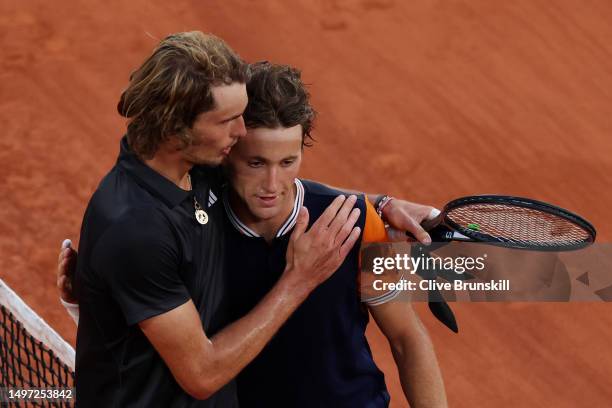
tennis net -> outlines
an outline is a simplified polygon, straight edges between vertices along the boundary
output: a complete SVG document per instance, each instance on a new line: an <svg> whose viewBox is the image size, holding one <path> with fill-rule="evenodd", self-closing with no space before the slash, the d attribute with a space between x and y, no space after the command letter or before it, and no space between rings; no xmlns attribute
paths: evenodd
<svg viewBox="0 0 612 408"><path fill-rule="evenodd" d="M74 400L73 386L74 382L74 349L54 330L15 294L1 279L0 282L0 406L19 407L41 406L46 407L72 407ZM53 390L65 391L56 394Z"/></svg>

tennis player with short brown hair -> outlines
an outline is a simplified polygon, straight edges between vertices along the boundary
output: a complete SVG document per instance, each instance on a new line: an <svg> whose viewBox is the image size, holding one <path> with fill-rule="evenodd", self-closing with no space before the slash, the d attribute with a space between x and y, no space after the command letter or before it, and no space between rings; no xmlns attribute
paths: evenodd
<svg viewBox="0 0 612 408"><path fill-rule="evenodd" d="M406 397L412 407L442 407L446 405L445 391L433 346L425 328L407 300L396 300L399 292L375 293L359 272L360 244L388 241L383 221L365 197L359 196L356 205L362 212L356 224L363 230L356 245L329 280L320 285L298 308L259 355L238 376L238 396L242 408L275 407L309 408L314 407L388 407L389 397L383 375L376 366L365 335L369 311L388 339ZM227 256L226 271L231 289L230 308L235 319L249 312L272 287L282 274L285 265L284 252L300 206L306 206L312 220L316 220L339 191L315 182L298 178L305 141L309 140L315 114L299 70L286 65L253 63L247 87L249 102L244 114L248 137L239 141L224 163L228 181L223 197L228 220L226 228L228 248L241 256Z"/></svg>

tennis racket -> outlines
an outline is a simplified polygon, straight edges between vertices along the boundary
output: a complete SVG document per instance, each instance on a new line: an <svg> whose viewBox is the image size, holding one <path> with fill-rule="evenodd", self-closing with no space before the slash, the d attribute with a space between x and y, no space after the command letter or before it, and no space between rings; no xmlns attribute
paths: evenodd
<svg viewBox="0 0 612 408"><path fill-rule="evenodd" d="M592 224L576 214L554 205L531 199L518 197L497 195L465 196L449 202L438 216L421 224L424 229L428 231L434 243L429 249L419 245L412 250L428 252L450 241L465 241L478 242L520 249L526 249L542 251L565 251L583 248L595 242L596 231ZM429 307L434 316L454 332L458 333L458 326L453 312L438 290L428 290ZM405 234L413 238L409 232Z"/></svg>
<svg viewBox="0 0 612 408"><path fill-rule="evenodd" d="M574 250L586 247L595 241L596 231L592 224L583 218L569 211L551 204L526 198L498 195L479 195L459 198L449 202L438 216L421 224L423 228L429 232L433 242L470 241L498 245L512 248L545 251L561 251Z"/></svg>

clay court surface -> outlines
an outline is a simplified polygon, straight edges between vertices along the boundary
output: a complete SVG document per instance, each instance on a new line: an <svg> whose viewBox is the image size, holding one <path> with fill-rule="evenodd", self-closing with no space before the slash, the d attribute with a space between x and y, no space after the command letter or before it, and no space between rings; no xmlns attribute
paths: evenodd
<svg viewBox="0 0 612 408"><path fill-rule="evenodd" d="M272 1L144 2L89 2L1 1L0 7L0 276L71 343L75 342L75 327L60 305L54 289L55 264L61 239L69 236L76 242L84 209L99 180L115 161L125 124L114 108L130 74L160 39L170 32L198 29L219 34L249 61L268 60L301 66L320 114L315 136L319 142L306 153L302 176L338 185L373 192L383 192L438 206L457 196L482 193L521 195L555 203L583 215L597 225L600 243L612 239L612 224L606 216L612 202L612 3L608 1L417 1L369 0L276 2ZM416 305L435 343L452 407L603 407L612 402L612 356L608 340L612 334L612 313L608 303L532 304L460 304L455 306L461 333L453 334L433 319L424 305ZM387 344L372 323L369 334L377 362L385 371L395 407L406 406Z"/></svg>

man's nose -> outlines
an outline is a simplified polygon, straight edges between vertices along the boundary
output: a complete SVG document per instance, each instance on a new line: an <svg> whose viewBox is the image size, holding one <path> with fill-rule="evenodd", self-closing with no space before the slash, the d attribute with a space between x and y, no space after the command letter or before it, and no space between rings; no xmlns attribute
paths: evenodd
<svg viewBox="0 0 612 408"><path fill-rule="evenodd" d="M232 130L232 136L239 138L246 136L246 129L244 120L243 116L239 116L234 122L234 126Z"/></svg>
<svg viewBox="0 0 612 408"><path fill-rule="evenodd" d="M265 186L267 192L275 192L277 191L278 181L278 172L276 167L271 165L268 169L267 174Z"/></svg>

